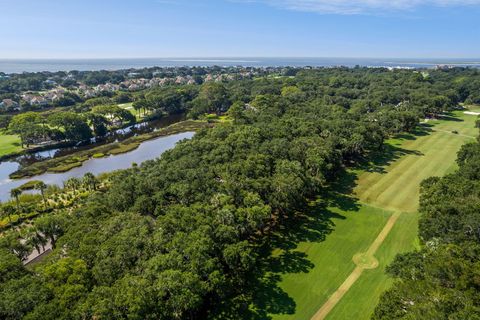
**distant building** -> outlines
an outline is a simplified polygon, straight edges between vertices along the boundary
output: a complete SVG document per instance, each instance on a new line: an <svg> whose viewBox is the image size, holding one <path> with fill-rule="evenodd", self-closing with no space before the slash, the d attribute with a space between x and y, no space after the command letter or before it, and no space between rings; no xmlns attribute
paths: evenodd
<svg viewBox="0 0 480 320"><path fill-rule="evenodd" d="M53 102L60 99L60 95L54 92L49 92L45 94L44 97L47 101Z"/></svg>
<svg viewBox="0 0 480 320"><path fill-rule="evenodd" d="M1 110L10 111L18 111L20 110L20 106L19 103L11 99L3 99L0 103L0 108Z"/></svg>
<svg viewBox="0 0 480 320"><path fill-rule="evenodd" d="M205 80L205 82L209 82L215 79L214 78L211 74L208 74L205 78L204 82Z"/></svg>
<svg viewBox="0 0 480 320"><path fill-rule="evenodd" d="M127 77L132 78L138 77L140 74L136 72L131 72L127 74Z"/></svg>
<svg viewBox="0 0 480 320"><path fill-rule="evenodd" d="M435 69L438 70L446 70L454 68L454 66L445 64L439 64L441 65L436 65Z"/></svg>
<svg viewBox="0 0 480 320"><path fill-rule="evenodd" d="M35 106L44 106L48 105L48 101L42 96L32 96L31 99L27 100L26 100L30 105Z"/></svg>
<svg viewBox="0 0 480 320"><path fill-rule="evenodd" d="M55 81L51 79L48 79L44 81L44 83L51 86L55 86L57 85L56 81Z"/></svg>
<svg viewBox="0 0 480 320"><path fill-rule="evenodd" d="M88 99L88 98L92 98L96 96L96 92L94 90L90 89L86 89L83 93L84 97Z"/></svg>
<svg viewBox="0 0 480 320"><path fill-rule="evenodd" d="M94 88L95 92L113 92L119 90L119 86L114 84L108 83L104 84L102 84L98 85Z"/></svg>
<svg viewBox="0 0 480 320"><path fill-rule="evenodd" d="M33 105L40 106L44 106L48 105L48 101L43 97L39 96L31 100L31 104Z"/></svg>

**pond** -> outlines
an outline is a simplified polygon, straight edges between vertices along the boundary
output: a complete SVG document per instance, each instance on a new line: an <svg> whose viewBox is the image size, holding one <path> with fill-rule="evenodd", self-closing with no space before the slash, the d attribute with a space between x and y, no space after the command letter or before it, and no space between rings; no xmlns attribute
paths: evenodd
<svg viewBox="0 0 480 320"><path fill-rule="evenodd" d="M138 123L124 128L118 129L101 138L92 138L92 142L81 145L72 147L56 148L29 153L17 157L14 161L20 163L23 167L37 162L56 157L60 157L101 145L118 141L122 141L133 136L158 130L166 127L172 124L185 120L186 118L185 114L175 114L151 121Z"/></svg>
<svg viewBox="0 0 480 320"><path fill-rule="evenodd" d="M18 162L4 162L0 163L0 201L6 201L10 199L10 190L18 187L31 180L40 180L48 184L54 184L62 186L63 182L72 177L82 177L85 173L90 172L96 175L102 173L131 167L132 163L139 164L147 160L151 160L159 157L163 152L174 147L176 143L184 139L189 139L194 136L194 132L185 132L149 140L144 142L136 149L130 152L97 159L92 158L84 162L82 166L63 173L47 173L28 178L15 180L10 179L9 175L17 170L20 165Z"/></svg>

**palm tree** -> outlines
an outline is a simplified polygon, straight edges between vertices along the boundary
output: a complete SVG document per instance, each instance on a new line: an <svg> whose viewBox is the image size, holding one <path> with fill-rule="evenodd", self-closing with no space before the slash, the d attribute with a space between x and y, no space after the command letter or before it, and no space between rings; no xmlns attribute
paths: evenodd
<svg viewBox="0 0 480 320"><path fill-rule="evenodd" d="M89 172L85 174L83 178L83 182L84 186L90 189L96 190L98 181L96 177L91 173Z"/></svg>
<svg viewBox="0 0 480 320"><path fill-rule="evenodd" d="M45 196L45 192L44 192L47 187L47 186L43 181L39 181L35 186L35 189L40 191L40 193L41 193L45 208L46 210L47 204Z"/></svg>
<svg viewBox="0 0 480 320"><path fill-rule="evenodd" d="M1 211L0 212L0 216L2 219L6 217L8 217L9 218L9 222L10 222L10 215L9 215L7 210L5 209L5 205L2 205L1 200L0 202L0 207Z"/></svg>
<svg viewBox="0 0 480 320"><path fill-rule="evenodd" d="M72 190L75 193L80 186L81 186L81 182L78 178L72 177L65 182L65 187Z"/></svg>
<svg viewBox="0 0 480 320"><path fill-rule="evenodd" d="M20 211L20 208L19 197L22 193L22 191L20 189L15 188L10 190L10 195L13 199L14 197L16 201L17 210Z"/></svg>
<svg viewBox="0 0 480 320"><path fill-rule="evenodd" d="M7 216L9 221L10 223L11 221L11 217L15 212L15 208L9 203L7 203L2 206L2 216Z"/></svg>
<svg viewBox="0 0 480 320"><path fill-rule="evenodd" d="M41 253L40 246L44 252L45 250L45 246L47 243L47 239L38 232L35 228L31 228L28 232L26 237L25 238L26 242L24 243L35 248L39 254Z"/></svg>
<svg viewBox="0 0 480 320"><path fill-rule="evenodd" d="M40 217L35 221L35 225L38 232L42 234L45 238L49 239L52 245L52 248L55 249L56 245L56 241L59 236L63 234L64 230L65 222L66 222L63 216L57 215L47 215Z"/></svg>

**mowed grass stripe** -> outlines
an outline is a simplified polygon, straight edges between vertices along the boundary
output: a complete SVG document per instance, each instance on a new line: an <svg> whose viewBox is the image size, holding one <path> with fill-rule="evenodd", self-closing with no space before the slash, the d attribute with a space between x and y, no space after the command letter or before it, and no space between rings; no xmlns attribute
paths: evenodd
<svg viewBox="0 0 480 320"><path fill-rule="evenodd" d="M406 154L385 168L386 173L378 173L366 172L360 175L355 189L355 193L362 201L367 202L370 198L370 194L374 192L378 189L382 190L389 186L396 177L395 170L400 170L397 172L403 172L410 168L412 163L418 160L418 156L411 154ZM438 135L420 137L413 140L402 140L402 149L412 152L416 151L421 152L422 146L426 143L433 144L442 138Z"/></svg>
<svg viewBox="0 0 480 320"><path fill-rule="evenodd" d="M300 242L295 251L307 253L307 259L313 264L313 268L304 273L292 273L282 274L282 280L279 286L296 302L295 315L288 315L272 314L272 319L310 319L327 299L333 294L355 268L352 258L355 253L366 251L385 225L392 213L388 211L363 204L358 211L342 211L337 208L329 208L334 213L341 214L344 218L337 217L332 219L335 231L327 235L324 241L314 242Z"/></svg>
<svg viewBox="0 0 480 320"><path fill-rule="evenodd" d="M371 270L366 270L358 280L343 297L326 319L369 319L380 296L391 284L391 280L385 275L384 270L397 253L408 251L414 249L417 232L419 215L415 213L403 214L389 236L376 255L379 262L379 269ZM406 143L402 146L411 148L414 144L424 155L418 161L414 161L415 167L412 172L418 171L416 175L409 174L395 182L395 186L402 188L412 188L412 182L416 182L414 200L418 204L419 182L428 177L435 175L445 175L455 164L456 154L463 144L472 140L467 137L441 132L434 132L427 136L418 138L416 143ZM398 193L398 196L391 198L392 202L411 203L407 193ZM398 160L403 163L395 166L384 177L394 174L406 164L405 157ZM470 122L453 122L458 126L465 125ZM390 190L401 191L391 187ZM473 127L473 120L469 123ZM371 175L370 172L363 175ZM417 170L418 165L421 171Z"/></svg>
<svg viewBox="0 0 480 320"><path fill-rule="evenodd" d="M399 147L398 151L402 156L384 167L385 172L359 172L355 194L359 198L360 210L344 211L337 209L333 210L347 219L334 219L333 231L324 241L300 243L295 251L306 252L308 260L313 263L313 268L304 272L280 274L282 278L279 285L295 303L295 314L284 315L272 314L272 319L310 319L349 276L355 268L352 258L355 254L366 250L378 235L393 211L408 212L402 214L375 255L379 262L379 268L372 270L365 270L328 315L326 319L368 319L372 312L382 292L390 286L391 281L384 273L384 269L393 259L397 253L412 250L416 242L418 215L415 211L418 205L419 184L427 177L443 175L455 167L456 153L464 143L472 139L458 135L432 131L428 135L418 136L414 139L407 137L402 140L393 140L389 142ZM467 126L473 127L476 116L465 121L438 121L450 130L456 130L465 134L473 134L473 130L460 130ZM463 119L467 115L459 114ZM408 150L421 153L409 153Z"/></svg>
<svg viewBox="0 0 480 320"><path fill-rule="evenodd" d="M358 188L354 191L363 202L376 204L374 205L383 207L387 206L392 207L396 210L402 211L403 208L396 207L392 203L399 194L394 194L392 198L386 198L387 203L380 198L380 194L387 192L388 189L395 188L393 192L408 193L413 192L405 186L405 181L407 178L411 180L407 175L416 173L415 169L418 165L422 158L422 156L414 154L409 154L400 159L388 169L386 174L377 174L365 173L361 175L358 181ZM420 151L421 147L426 143L435 144L442 138L438 135L434 135L434 137L431 136L418 138L415 142L416 151ZM370 175L375 176L374 181L368 181ZM402 188L402 190L397 190L398 188ZM409 150L414 151L410 147ZM415 178L414 182L418 182ZM365 177L367 181L364 181Z"/></svg>
<svg viewBox="0 0 480 320"><path fill-rule="evenodd" d="M437 120L432 123L436 129L444 130L450 132L455 130L462 134L470 136L478 136L478 129L476 129L474 124L478 117L475 115L468 115L463 113L463 111L457 111L452 114L457 118L457 121L445 121ZM462 121L464 123L459 125Z"/></svg>
<svg viewBox="0 0 480 320"><path fill-rule="evenodd" d="M378 262L374 256L380 246L388 236L391 230L395 225L401 213L396 212L392 214L382 230L370 246L366 252L357 253L352 260L356 263L356 267L353 271L342 284L329 298L311 319L312 320L324 320L326 317L337 304L350 289L366 269L374 269L378 267Z"/></svg>
<svg viewBox="0 0 480 320"><path fill-rule="evenodd" d="M413 156L410 158L415 160L407 170L403 172L397 170L392 172L390 176L397 180L393 183L383 192L379 196L376 202L383 207L390 208L394 208L398 210L412 212L416 211L418 207L419 185L419 181L433 175L442 175L448 168L453 161L457 150L449 146L447 147L448 142L441 135L437 135L442 139L436 139L435 142L426 141L429 147L437 145L443 145L444 149L438 150L431 150L425 151L425 156L415 157ZM428 154L434 151L436 154Z"/></svg>
<svg viewBox="0 0 480 320"><path fill-rule="evenodd" d="M377 182L369 188L357 190L357 193L362 201L373 203L378 206L393 210L407 211L411 212L416 210L418 206L418 200L419 186L418 181L434 175L443 175L449 170L454 162L457 152L462 144L470 140L453 134L448 135L435 132L427 137L420 137L416 150L425 154L421 156L413 155L407 155L398 161L399 164L395 166L385 175L377 175ZM372 175L369 173L364 173L359 180L359 185L364 185L364 176ZM432 158L441 159L444 161L438 161Z"/></svg>
<svg viewBox="0 0 480 320"><path fill-rule="evenodd" d="M326 318L328 320L350 319L361 320L365 320L369 319L382 293L391 286L393 280L385 274L385 269L393 260L396 254L413 250L416 246L416 239L418 227L418 214L404 213L401 214L392 230L376 253L375 256L379 262L379 268L370 270L364 270L361 277L357 281L343 297Z"/></svg>

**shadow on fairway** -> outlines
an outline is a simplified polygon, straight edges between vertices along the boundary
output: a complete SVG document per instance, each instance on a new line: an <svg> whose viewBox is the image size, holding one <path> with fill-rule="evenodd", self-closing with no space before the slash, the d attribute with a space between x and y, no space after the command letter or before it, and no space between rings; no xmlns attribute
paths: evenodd
<svg viewBox="0 0 480 320"><path fill-rule="evenodd" d="M415 150L411 150L400 147L396 145L387 143L379 150L371 152L366 159L361 160L355 167L368 172L386 173L385 168L402 157L408 155L412 155L423 156L422 152ZM432 125L424 123L411 132L399 134L395 136L395 139L404 140L415 140L420 137L429 135L432 131Z"/></svg>
<svg viewBox="0 0 480 320"><path fill-rule="evenodd" d="M354 204L347 203L354 200L341 199L345 196L337 194L339 199L318 200L308 204L294 215L284 218L282 224L265 239L258 249L260 263L248 278L248 282L245 286L247 289L225 304L217 319L237 319L260 320L272 319L270 315L294 314L296 309L296 303L279 285L284 274L307 273L315 266L304 252L296 251L299 243L304 242L320 242L325 240L326 236L334 230L335 219L345 219L345 217L329 210L326 207L336 203L346 207L354 207Z"/></svg>
<svg viewBox="0 0 480 320"><path fill-rule="evenodd" d="M315 200L309 201L296 211L282 218L274 229L266 236L259 237L257 244L258 262L255 270L246 277L247 281L236 286L237 292L231 292L215 304L216 309L215 316L209 319L226 319L265 320L272 319L272 315L294 315L296 310L297 302L280 287L283 276L287 274L309 273L315 266L306 253L297 250L299 244L303 242L322 242L335 228L335 220L347 218L335 212L341 211L358 212L361 206L356 198L351 196L356 185L357 175L350 171L344 171L328 189L321 192ZM385 145L385 148L356 167L370 172L383 172L386 166L401 157L409 154L422 155L421 152L405 149L392 145ZM419 136L429 134L427 128L420 128L415 132L401 139L414 139Z"/></svg>
<svg viewBox="0 0 480 320"><path fill-rule="evenodd" d="M279 285L282 280L282 276L286 274L307 273L316 266L308 258L307 254L296 250L300 242L321 242L335 229L335 219L346 219L346 217L334 212L328 208L336 208L349 211L355 211L359 209L357 199L347 196L355 186L355 174L345 173L329 191L322 192L317 199L308 202L294 213L284 217L274 230L258 245L259 262L256 268L247 278L247 283L243 284L243 289L233 298L228 298L217 306L221 311L216 313L216 319L237 319L260 320L271 319L271 315L294 314L296 309L296 302Z"/></svg>
<svg viewBox="0 0 480 320"><path fill-rule="evenodd" d="M464 120L455 115L454 113L450 112L446 112L438 117L439 119L447 121L463 122Z"/></svg>
<svg viewBox="0 0 480 320"><path fill-rule="evenodd" d="M363 161L357 165L357 167L367 172L386 173L385 168L389 166L390 164L407 155L413 155L422 156L423 154L422 152L415 150L411 150L403 148L390 144L386 144L382 150L371 154L368 161ZM417 137L415 136L409 135L409 137ZM409 138L406 140L415 140ZM404 137L401 138L405 139Z"/></svg>
<svg viewBox="0 0 480 320"><path fill-rule="evenodd" d="M429 135L433 130L431 129L432 125L428 124L422 124L422 126L420 126L411 132L409 133L404 133L396 135L395 138L405 140L416 140L418 137L425 136Z"/></svg>

